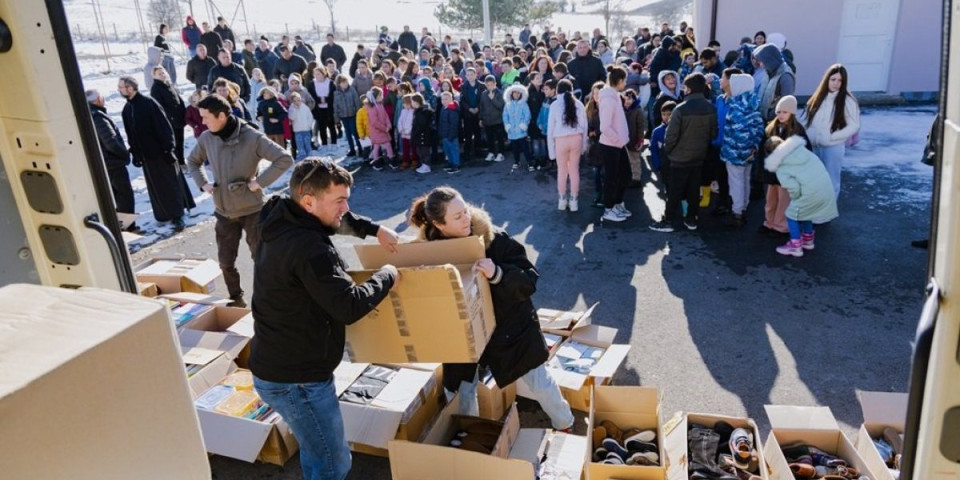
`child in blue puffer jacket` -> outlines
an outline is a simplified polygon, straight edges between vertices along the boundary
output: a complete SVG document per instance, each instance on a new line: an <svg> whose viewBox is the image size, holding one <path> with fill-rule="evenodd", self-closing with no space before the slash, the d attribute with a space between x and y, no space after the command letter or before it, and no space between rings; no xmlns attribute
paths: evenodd
<svg viewBox="0 0 960 480"><path fill-rule="evenodd" d="M514 162L511 172L516 171L520 168L520 157L522 152L529 171L534 171L535 167L533 164L528 135L528 128L531 118L531 113L527 103L528 91L523 85L513 85L506 89L503 95L505 105L502 116L504 127L514 155Z"/></svg>
<svg viewBox="0 0 960 480"><path fill-rule="evenodd" d="M732 215L727 222L729 226L741 227L745 224L744 215L750 196L750 176L753 163L758 157L757 153L764 136L764 122L758 110L759 97L754 91L753 76L746 74L732 74L724 84L726 88L727 108L723 131L720 157L726 164L732 202Z"/></svg>

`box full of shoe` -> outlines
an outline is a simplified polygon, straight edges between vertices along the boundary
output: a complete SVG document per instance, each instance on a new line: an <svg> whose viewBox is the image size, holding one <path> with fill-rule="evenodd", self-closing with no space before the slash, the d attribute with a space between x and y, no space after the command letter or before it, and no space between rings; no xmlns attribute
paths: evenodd
<svg viewBox="0 0 960 480"><path fill-rule="evenodd" d="M400 268L402 280L377 307L362 319L346 328L346 349L349 359L354 362L381 363L416 363L431 362L470 363L478 361L496 326L489 283L473 270L474 263L485 256L483 241L478 237L429 242L421 242L398 245L396 254L388 252L378 245L356 245L356 251L363 269L349 272L356 282L362 283L386 263Z"/></svg>
<svg viewBox="0 0 960 480"><path fill-rule="evenodd" d="M390 466L393 480L479 480L500 479L535 480L534 467L529 461L509 457L519 435L519 418L516 406L512 405L505 416L500 421L464 416L456 414L459 408L459 395L455 397L445 406L419 442L393 440L389 442Z"/></svg>
<svg viewBox="0 0 960 480"><path fill-rule="evenodd" d="M590 390L591 385L607 385L625 359L630 349L629 345L613 344L618 329L608 327L586 324L575 329L557 346L551 351L551 355L547 363L547 370L561 388L564 397L573 409L585 412L589 410ZM533 399L532 393L522 382L518 382L517 395Z"/></svg>
<svg viewBox="0 0 960 480"><path fill-rule="evenodd" d="M873 479L879 478L868 466L852 443L840 429L829 407L772 406L768 404L765 408L771 427L770 432L764 445L763 455L769 466L771 480L794 480L798 478L814 478L828 474L839 475L844 478L859 479L861 475Z"/></svg>
<svg viewBox="0 0 960 480"><path fill-rule="evenodd" d="M260 399L253 387L252 376L248 370L241 369L234 363L230 361L222 378L208 389L195 397L194 401L207 452L249 462L260 461L281 466L298 451L299 446L290 428L279 415Z"/></svg>
<svg viewBox="0 0 960 480"><path fill-rule="evenodd" d="M148 260L134 267L137 281L143 283L150 282L156 284L160 294L166 294L182 292L188 292L208 294L213 293L216 289L216 280L222 276L222 272L217 261L205 258L199 258L156 257Z"/></svg>
<svg viewBox="0 0 960 480"><path fill-rule="evenodd" d="M86 288L77 290L29 285L8 285L0 288L0 371L0 410L3 420L0 449L3 453L2 474L3 479L131 478L144 479L210 479L210 470L174 331L167 310L155 300L120 292Z"/></svg>
<svg viewBox="0 0 960 480"><path fill-rule="evenodd" d="M758 427L753 419L706 414L677 412L664 426L664 448L667 458L667 479L672 480L687 480L691 478L732 478L755 480L768 480L769 476L760 441L761 439Z"/></svg>
<svg viewBox="0 0 960 480"><path fill-rule="evenodd" d="M439 414L439 399L442 387L436 368L412 368L416 364L406 367L342 362L335 371L335 388L344 422L345 435L352 451L384 457L388 456L388 442L393 439L415 441L419 439L428 423Z"/></svg>
<svg viewBox="0 0 960 480"><path fill-rule="evenodd" d="M665 480L668 466L665 452L664 431L660 415L661 396L659 390L653 387L619 386L595 386L591 388L592 396L589 410L586 448L583 453L585 460L585 479L590 480Z"/></svg>
<svg viewBox="0 0 960 480"><path fill-rule="evenodd" d="M908 395L904 393L860 391L859 395L864 421L859 430L856 442L857 450L868 466L877 476L875 480L894 480L899 478L900 455L902 451L904 426L907 413Z"/></svg>

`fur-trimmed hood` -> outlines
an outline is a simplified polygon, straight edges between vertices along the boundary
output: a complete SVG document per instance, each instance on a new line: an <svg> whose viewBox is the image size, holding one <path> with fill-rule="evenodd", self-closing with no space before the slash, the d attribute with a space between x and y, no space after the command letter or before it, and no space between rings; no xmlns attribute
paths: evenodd
<svg viewBox="0 0 960 480"><path fill-rule="evenodd" d="M521 92L521 98L516 101L526 103L528 98L528 92L527 87L520 84L514 84L509 87L504 91L503 96L504 102L507 104L514 102L512 97L513 93L517 91Z"/></svg>
<svg viewBox="0 0 960 480"><path fill-rule="evenodd" d="M765 168L771 172L775 172L783 162L784 159L790 154L799 148L805 148L806 144L806 140L801 135L793 135L773 151L772 153L768 154L765 160Z"/></svg>
<svg viewBox="0 0 960 480"><path fill-rule="evenodd" d="M488 213L480 208L470 205L471 223L471 233L475 236L480 236L483 240L485 249L489 248L497 232ZM428 239L426 235L427 229L421 227L417 237L417 241L439 240L435 238Z"/></svg>

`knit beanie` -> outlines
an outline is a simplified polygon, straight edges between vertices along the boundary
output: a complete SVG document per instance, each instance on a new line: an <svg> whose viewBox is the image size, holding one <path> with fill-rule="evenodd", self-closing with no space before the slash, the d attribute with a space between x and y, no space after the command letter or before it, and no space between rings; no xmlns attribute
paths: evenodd
<svg viewBox="0 0 960 480"><path fill-rule="evenodd" d="M796 115L797 113L798 103L796 98L791 95L782 97L776 106L776 111L778 112L782 111L792 113L790 114Z"/></svg>
<svg viewBox="0 0 960 480"><path fill-rule="evenodd" d="M296 73L292 73L289 77L288 80L288 84L292 84L293 81L295 81L302 84L302 80L300 75Z"/></svg>

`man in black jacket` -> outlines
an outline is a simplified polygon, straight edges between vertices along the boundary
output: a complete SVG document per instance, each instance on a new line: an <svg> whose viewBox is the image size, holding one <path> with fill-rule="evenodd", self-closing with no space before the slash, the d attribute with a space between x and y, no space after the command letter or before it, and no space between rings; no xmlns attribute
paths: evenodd
<svg viewBox="0 0 960 480"><path fill-rule="evenodd" d="M209 91L213 91L213 84L219 78L224 78L240 86L240 97L246 102L250 101L251 90L249 80L243 67L233 63L231 53L224 48L218 55L218 64L209 70L207 81L207 86Z"/></svg>
<svg viewBox="0 0 960 480"><path fill-rule="evenodd" d="M182 231L185 227L183 216L191 197L174 151L176 147L174 132L162 108L154 99L140 94L138 82L133 77L125 76L119 79L118 91L127 101L122 113L123 124L129 141L134 166L143 168L148 192L155 219L160 222L171 221L175 231Z"/></svg>
<svg viewBox="0 0 960 480"><path fill-rule="evenodd" d="M651 225L652 230L663 232L673 232L672 222L680 208L681 200L687 200L688 204L684 226L689 230L696 230L700 199L699 198L702 169L708 154L711 142L717 135L718 130L716 109L712 103L705 98L707 86L705 77L700 73L693 73L688 75L684 81L685 100L676 107L671 116L667 126L665 143L661 151L669 157L669 185L667 189L668 198L664 215L662 220Z"/></svg>
<svg viewBox="0 0 960 480"><path fill-rule="evenodd" d="M329 59L333 59L337 65L337 69L341 70L343 65L346 63L347 59L344 49L334 41L334 36L332 33L328 33L326 37L327 43L322 48L320 57L322 63L326 64Z"/></svg>
<svg viewBox="0 0 960 480"><path fill-rule="evenodd" d="M119 130L107 114L102 95L96 90L89 90L85 92L110 182L112 191L116 204L117 212L131 214L135 213L135 199L126 165L130 164L130 156ZM126 230L135 231L139 230L134 222Z"/></svg>
<svg viewBox="0 0 960 480"><path fill-rule="evenodd" d="M397 42L399 46L398 50L407 49L414 52L419 51L419 42L415 34L410 29L409 25L404 25L403 32L398 36Z"/></svg>
<svg viewBox="0 0 960 480"><path fill-rule="evenodd" d="M302 76L307 67L307 61L302 57L291 52L290 46L285 45L280 46L281 57L276 62L274 73L276 78L280 79L282 85L286 85L291 74L295 73Z"/></svg>
<svg viewBox="0 0 960 480"><path fill-rule="evenodd" d="M224 17L221 16L217 18L218 22L218 26L214 27L214 31L220 36L221 40L226 41L228 40L236 44L235 36L231 28L228 26Z"/></svg>
<svg viewBox="0 0 960 480"><path fill-rule="evenodd" d="M208 55L216 55L223 46L223 40L219 34L211 29L210 25L206 22L202 22L202 28L204 33L201 36L201 42L207 49Z"/></svg>
<svg viewBox="0 0 960 480"><path fill-rule="evenodd" d="M198 91L203 87L207 86L210 70L218 64L214 59L209 56L206 48L203 44L197 45L197 52L195 56L187 62L186 77L189 82L193 83Z"/></svg>
<svg viewBox="0 0 960 480"><path fill-rule="evenodd" d="M597 82L606 80L607 74L602 62L598 57L594 55L587 40L581 40L577 42L576 55L567 65L569 74L575 78L575 90L579 90L584 95L592 90L592 85Z"/></svg>
<svg viewBox="0 0 960 480"><path fill-rule="evenodd" d="M290 197L274 197L263 207L260 219L262 239L255 263L252 307L255 323L249 363L256 389L261 398L278 412L290 426L299 441L301 464L305 478L344 479L351 468L351 459L334 384L334 371L342 359L345 345L345 326L357 322L375 308L398 282L399 274L393 265L386 265L364 283L356 284L346 272L346 265L331 240L333 234L376 235L383 247L394 251L397 240L396 232L351 213L347 203L353 183L352 175L337 164L312 157L298 164L290 177Z"/></svg>

